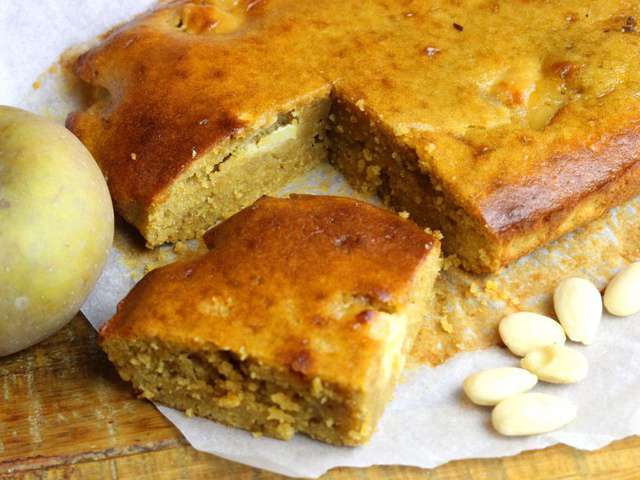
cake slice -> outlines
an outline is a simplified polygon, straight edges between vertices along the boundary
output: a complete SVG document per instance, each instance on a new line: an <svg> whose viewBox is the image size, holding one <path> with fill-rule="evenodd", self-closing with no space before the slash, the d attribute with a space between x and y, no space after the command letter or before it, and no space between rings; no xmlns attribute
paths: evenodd
<svg viewBox="0 0 640 480"><path fill-rule="evenodd" d="M264 197L208 232L204 238L209 251L199 258L162 267L149 273L119 305L117 313L101 331L101 345L122 376L148 399L256 433L288 440L296 431L335 445L357 445L368 441L395 387L418 328L430 309L432 289L440 264L438 240L396 214L362 202L340 197L294 195L286 200Z"/></svg>
<svg viewBox="0 0 640 480"><path fill-rule="evenodd" d="M164 2L129 23L111 31L99 45L79 56L73 67L76 75L94 87L93 103L87 110L71 113L66 124L83 142L96 158L107 180L116 210L141 233L149 247L199 237L215 224L254 202L262 195L274 193L292 180L327 160L326 123L329 107L329 83L312 69L306 72L299 68L292 71L273 52L288 52L302 63L307 62L288 45L287 36L277 34L277 25L262 24L258 29L271 37L267 45L259 36L246 35L248 26L258 23L264 6L252 0L228 2L197 0ZM225 52L211 50L211 41Z"/></svg>
<svg viewBox="0 0 640 480"><path fill-rule="evenodd" d="M159 122L149 117L148 109L139 110L141 105L130 105L120 113L127 117L127 134L118 132L108 140L102 135L102 128L92 124L96 119L80 112L69 117L67 124L91 149L104 159L108 156L112 161L100 162L118 212L141 233L149 247L200 237L212 226L249 205L264 194L274 193L295 178L311 170L327 159L326 126L329 104L324 87L270 111L261 111L255 116L247 115L244 121L233 120L224 112L218 110L206 111L201 107L189 106L188 112L175 114ZM129 122L136 124L136 129L131 128Z"/></svg>

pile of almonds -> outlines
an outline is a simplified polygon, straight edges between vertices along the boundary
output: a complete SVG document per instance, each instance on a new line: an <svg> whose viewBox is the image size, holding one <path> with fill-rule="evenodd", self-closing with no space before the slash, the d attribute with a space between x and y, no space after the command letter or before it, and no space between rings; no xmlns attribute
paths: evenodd
<svg viewBox="0 0 640 480"><path fill-rule="evenodd" d="M603 299L595 286L587 280L576 277L564 279L556 288L553 299L554 307L559 323L551 318L530 312L519 312L508 315L500 322L499 333L503 342L514 355L521 357L521 368L513 367L494 368L478 372L467 377L463 386L465 393L473 403L483 406L493 406L492 423L496 431L507 436L540 434L561 428L575 419L577 412L575 405L568 400L557 396L529 391L540 381L557 384L569 384L579 382L587 376L588 363L584 355L565 346L567 336L574 342L588 345L594 342L602 315ZM604 307L614 316L627 316L640 312L640 262L635 262L620 272L611 280L604 293Z"/></svg>

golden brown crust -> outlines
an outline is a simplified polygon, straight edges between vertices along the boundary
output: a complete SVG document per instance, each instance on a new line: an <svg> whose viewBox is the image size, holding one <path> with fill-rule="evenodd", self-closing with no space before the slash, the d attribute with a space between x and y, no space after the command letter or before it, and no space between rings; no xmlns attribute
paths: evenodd
<svg viewBox="0 0 640 480"><path fill-rule="evenodd" d="M70 118L69 125L94 153L107 176L118 209L127 219L143 218L151 202L159 202L168 183L199 154L251 129L260 127L293 104L337 92L394 136L399 145L417 150L420 170L442 189L450 200L486 230L481 233L512 250L507 256L493 258L485 267L492 269L550 239L593 218L602 208L585 213L598 192L615 184L639 157L640 145L636 140L640 106L640 39L635 24L640 5L630 0L504 1L453 2L444 0L367 2L275 0L224 7L225 2L181 0L164 4L113 32L103 43L80 58L76 65L77 74L86 81L109 91L111 97ZM598 196L607 208L640 191L640 184L626 184L624 196ZM560 216L577 221L553 230L548 220ZM583 205L582 215L572 214ZM543 225L544 235L535 232ZM206 118L210 126L199 125Z"/></svg>
<svg viewBox="0 0 640 480"><path fill-rule="evenodd" d="M496 186L482 201L480 207L485 223L497 234L503 236L513 235L516 229L521 230L554 212L568 210L579 201L600 189L607 183L613 183L640 160L640 124L618 135L613 136L588 147L578 147L568 151L550 156L545 165L536 172L535 176L523 178L517 183ZM628 197L622 196L612 199L612 204L622 203Z"/></svg>
<svg viewBox="0 0 640 480"><path fill-rule="evenodd" d="M150 272L121 303L115 316L101 332L102 338L155 339L195 349L204 344L248 354L255 360L296 372L310 378L317 376L348 388L366 388L379 374L380 358L385 355L387 339L374 335L379 312L401 312L406 307L417 270L430 255L439 255L439 242L412 223L378 207L350 199L335 197L295 195L288 199L263 198L210 231L205 237L209 252L198 259L166 266Z"/></svg>

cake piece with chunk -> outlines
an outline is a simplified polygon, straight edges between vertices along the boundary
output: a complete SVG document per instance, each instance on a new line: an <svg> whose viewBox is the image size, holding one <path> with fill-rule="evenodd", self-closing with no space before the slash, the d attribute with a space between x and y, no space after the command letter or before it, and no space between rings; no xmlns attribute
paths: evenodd
<svg viewBox="0 0 640 480"><path fill-rule="evenodd" d="M119 305L117 313L101 332L101 344L123 378L132 382L144 397L194 414L257 433L288 440L296 431L336 445L357 445L368 441L392 393L422 319L429 314L433 285L440 266L439 241L412 223L389 211L358 201L340 197L296 195L286 199L264 197L208 232L204 239L209 251L199 258L162 267L149 273Z"/></svg>

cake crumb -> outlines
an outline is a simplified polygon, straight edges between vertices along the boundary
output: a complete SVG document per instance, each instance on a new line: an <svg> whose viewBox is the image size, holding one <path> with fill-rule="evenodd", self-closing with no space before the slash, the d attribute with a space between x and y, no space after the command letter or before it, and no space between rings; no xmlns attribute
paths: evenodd
<svg viewBox="0 0 640 480"><path fill-rule="evenodd" d="M312 382L311 389L312 395L316 398L322 397L323 389L322 381L319 377L315 377Z"/></svg>
<svg viewBox="0 0 640 480"><path fill-rule="evenodd" d="M133 160L136 160L137 158L137 154L133 152L130 154L130 158Z"/></svg>
<svg viewBox="0 0 640 480"><path fill-rule="evenodd" d="M473 282L469 284L469 292L471 293L473 297L480 297L481 295L481 291L478 285L474 282Z"/></svg>
<svg viewBox="0 0 640 480"><path fill-rule="evenodd" d="M498 283L494 280L488 280L485 285L485 291L490 292L495 292L499 291L498 288Z"/></svg>
<svg viewBox="0 0 640 480"><path fill-rule="evenodd" d="M445 257L444 256L443 263L443 270L445 271L450 269L451 268L456 268L460 266L461 265L461 261L457 255L456 254L452 254Z"/></svg>
<svg viewBox="0 0 640 480"><path fill-rule="evenodd" d="M441 318L440 320L440 324L442 328L445 332L450 334L454 332L454 328L453 327L446 318Z"/></svg>
<svg viewBox="0 0 640 480"><path fill-rule="evenodd" d="M360 111L365 111L365 103L364 99L359 99L356 103L356 105Z"/></svg>
<svg viewBox="0 0 640 480"><path fill-rule="evenodd" d="M241 405L243 397L241 393L234 393L230 392L225 396L218 399L217 402L218 405L223 408L236 408Z"/></svg>
<svg viewBox="0 0 640 480"><path fill-rule="evenodd" d="M280 409L271 406L268 410L267 420L275 420L281 424L291 424L294 422L294 418Z"/></svg>
<svg viewBox="0 0 640 480"><path fill-rule="evenodd" d="M441 231L437 230L432 230L431 228L427 227L424 228L425 233L432 235L435 238L441 241L444 237L444 236Z"/></svg>
<svg viewBox="0 0 640 480"><path fill-rule="evenodd" d="M498 283L494 280L487 280L484 286L484 290L488 296L494 299L502 300L511 305L516 306L520 304L520 300L516 297L508 293L505 289L501 289Z"/></svg>
<svg viewBox="0 0 640 480"><path fill-rule="evenodd" d="M424 51L427 56L429 57L433 57L437 55L441 51L438 47L427 46Z"/></svg>
<svg viewBox="0 0 640 480"><path fill-rule="evenodd" d="M240 360L243 361L247 359L248 358L248 354L245 347L244 346L240 346L238 353Z"/></svg>
<svg viewBox="0 0 640 480"><path fill-rule="evenodd" d="M478 256L482 264L487 265L491 264L490 263L490 258L486 251L485 250L481 248L478 252Z"/></svg>
<svg viewBox="0 0 640 480"><path fill-rule="evenodd" d="M366 174L367 180L371 183L375 185L380 185L381 183L380 177L381 169L379 166L375 165L371 165L366 168Z"/></svg>
<svg viewBox="0 0 640 480"><path fill-rule="evenodd" d="M410 217L410 213L406 211L401 211L397 213L401 218L406 219L408 219Z"/></svg>
<svg viewBox="0 0 640 480"><path fill-rule="evenodd" d="M283 409L281 410L297 412L301 410L300 405L295 402L288 396L281 392L270 395L270 400Z"/></svg>
<svg viewBox="0 0 640 480"><path fill-rule="evenodd" d="M178 255L182 255L189 252L190 249L187 242L185 241L179 241L174 244L174 252Z"/></svg>

